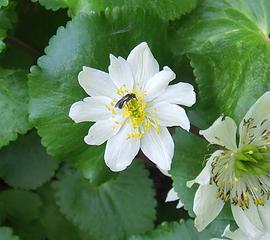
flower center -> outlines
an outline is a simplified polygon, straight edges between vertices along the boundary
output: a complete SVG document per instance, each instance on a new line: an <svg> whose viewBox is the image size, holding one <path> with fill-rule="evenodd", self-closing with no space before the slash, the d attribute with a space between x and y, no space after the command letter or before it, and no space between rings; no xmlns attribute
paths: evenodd
<svg viewBox="0 0 270 240"><path fill-rule="evenodd" d="M153 128L158 134L160 131L160 126L157 119L156 114L156 109L149 109L147 103L144 98L147 93L143 92L139 85L136 85L138 90L134 89L129 92L124 85L122 87L117 89L117 94L121 96L119 100L113 99L111 103L105 106L113 115L113 119L121 111L122 116L126 119L125 122L121 122L115 121L116 125L121 125L127 123L132 125L133 131L127 134L127 139L139 140L145 133L145 132L149 131Z"/></svg>
<svg viewBox="0 0 270 240"><path fill-rule="evenodd" d="M222 199L224 201L230 200L232 204L237 205L243 209L248 209L251 201L253 201L255 205L259 205L263 206L270 196L270 157L270 150L269 145L259 146L259 147L248 143L236 152L229 151L225 151L220 155L215 157L212 162L211 179L210 184L214 184L218 187L217 197Z"/></svg>
<svg viewBox="0 0 270 240"><path fill-rule="evenodd" d="M268 154L270 151L269 146L262 146L258 147L252 144L245 144L238 152L234 153L235 167L235 173L237 178L242 177L248 175L254 175L258 176L263 174L269 171L270 169L270 158Z"/></svg>
<svg viewBox="0 0 270 240"><path fill-rule="evenodd" d="M146 116L146 111L147 104L143 98L143 96L142 95L137 93L136 95L135 93L136 98L133 98L127 101L126 102L123 106L123 114L125 117L129 117L130 120L134 129L139 128L145 120Z"/></svg>

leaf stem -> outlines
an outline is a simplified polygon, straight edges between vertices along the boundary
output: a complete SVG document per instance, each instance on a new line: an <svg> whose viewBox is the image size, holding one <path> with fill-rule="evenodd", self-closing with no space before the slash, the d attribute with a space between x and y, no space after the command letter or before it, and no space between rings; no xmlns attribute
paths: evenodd
<svg viewBox="0 0 270 240"><path fill-rule="evenodd" d="M34 59L36 59L43 54L40 52L32 47L26 43L12 36L7 36L5 40L5 42L9 45L11 45L26 52L31 55Z"/></svg>

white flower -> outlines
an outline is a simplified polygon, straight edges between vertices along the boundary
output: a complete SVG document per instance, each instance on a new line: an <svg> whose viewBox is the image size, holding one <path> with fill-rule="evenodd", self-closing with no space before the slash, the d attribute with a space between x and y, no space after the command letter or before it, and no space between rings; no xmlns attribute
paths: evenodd
<svg viewBox="0 0 270 240"><path fill-rule="evenodd" d="M200 232L220 213L226 201L230 201L233 215L236 222L242 231L252 238L256 238L267 231L267 221L269 221L270 211L270 202L269 198L270 194L270 91L261 96L257 101L249 110L240 124L239 131L239 143L237 147L236 136L237 128L235 122L230 117L221 117L215 121L213 125L206 130L199 132L212 144L216 144L222 146L221 150L216 150L208 160L205 167L196 179L187 183L190 188L194 182L199 183L200 185L195 195L193 209L196 215L195 225Z"/></svg>
<svg viewBox="0 0 270 240"><path fill-rule="evenodd" d="M176 208L182 208L184 205L179 198L177 193L174 189L173 187L168 193L166 198L165 202L169 202L176 201L178 200L178 204L177 204Z"/></svg>
<svg viewBox="0 0 270 240"><path fill-rule="evenodd" d="M89 130L88 134L84 139L87 144L92 145L99 145L107 141L105 153L105 162L112 171L120 171L129 166L137 154L140 148L146 156L163 170L169 170L174 152L174 144L171 136L166 127L179 126L189 131L190 123L184 109L178 105L192 106L195 102L195 95L193 87L187 83L180 83L168 86L171 81L175 79L175 74L169 67L165 67L159 72L159 65L153 56L147 44L143 42L133 49L126 60L123 58L110 55L110 60L109 73L103 72L99 70L87 67L83 67L83 71L78 75L79 82L82 87L90 97L88 97L81 101L74 103L71 107L69 115L76 123L87 121L92 121L96 122Z"/></svg>

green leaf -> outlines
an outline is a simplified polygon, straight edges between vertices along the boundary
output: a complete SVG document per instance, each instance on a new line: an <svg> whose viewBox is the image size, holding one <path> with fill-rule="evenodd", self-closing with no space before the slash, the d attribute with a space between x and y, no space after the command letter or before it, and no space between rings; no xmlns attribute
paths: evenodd
<svg viewBox="0 0 270 240"><path fill-rule="evenodd" d="M120 240L132 234L141 233L151 229L153 227L153 223L155 216L155 200L151 182L148 178L148 174L141 164L135 163L125 171L121 173L115 178L105 183L98 187L92 185L77 172L66 172L54 186L56 193L56 200L61 210L66 216L83 230L87 231L95 239L106 239L111 240L115 239Z"/></svg>
<svg viewBox="0 0 270 240"><path fill-rule="evenodd" d="M71 15L76 15L82 13L88 13L92 11L99 12L103 11L107 8L111 9L115 7L127 7L132 9L141 8L149 10L153 12L157 15L164 20L174 20L178 18L182 15L191 11L197 4L197 0L160 0L156 1L150 0L77 0L31 0L33 1L37 1L47 9L57 10L60 8L69 8Z"/></svg>
<svg viewBox="0 0 270 240"><path fill-rule="evenodd" d="M193 221L191 220L183 221L185 220L180 220L180 222L163 223L155 229L152 231L146 234L138 236L134 236L129 239L130 240L177 240L189 240L193 239L200 240L208 240L216 236L208 230L206 230L200 233L198 232L197 231L193 225Z"/></svg>
<svg viewBox="0 0 270 240"><path fill-rule="evenodd" d="M16 234L23 240L48 240L48 238L47 238L43 228L39 221L37 220L22 224L20 223L13 223L12 226Z"/></svg>
<svg viewBox="0 0 270 240"><path fill-rule="evenodd" d="M42 204L38 195L34 193L26 191L18 190L7 190L0 192L0 213L1 217L8 221L11 225L24 224L28 223L38 218L40 213L40 208Z"/></svg>
<svg viewBox="0 0 270 240"><path fill-rule="evenodd" d="M27 132L31 127L31 125L28 120L28 106L27 83L26 72L17 70L8 70L0 69L0 109L5 109L1 112L0 125L1 126L0 133L0 148L5 145L6 145L12 140L16 139L18 133L23 134Z"/></svg>
<svg viewBox="0 0 270 240"><path fill-rule="evenodd" d="M269 39L270 21L270 2L267 0L260 0L256 1L248 0L208 0L201 1L201 5L187 18L186 18L175 37L173 48L176 55L187 54L191 60L198 86L199 100L201 109L205 112L209 122L213 121L223 112L239 121L251 105L266 91L270 89L270 43Z"/></svg>
<svg viewBox="0 0 270 240"><path fill-rule="evenodd" d="M8 5L9 1L10 0L0 0L0 8L4 6L5 7Z"/></svg>
<svg viewBox="0 0 270 240"><path fill-rule="evenodd" d="M30 189L35 189L43 184L47 181L53 176L56 169L58 165L56 161L51 158L46 152L45 148L40 144L40 139L34 130L26 135L19 137L17 141L13 142L4 148L0 152L0 177L2 177L6 183L15 188Z"/></svg>
<svg viewBox="0 0 270 240"><path fill-rule="evenodd" d="M42 203L38 195L35 193L19 190L7 190L0 193L0 215L2 222L3 222L13 228L16 234L23 240L33 239L42 240L46 240L42 227L39 222L40 214Z"/></svg>
<svg viewBox="0 0 270 240"><path fill-rule="evenodd" d="M13 230L11 228L7 227L0 227L0 232L1 240L19 240L19 237L18 237L13 234Z"/></svg>
<svg viewBox="0 0 270 240"><path fill-rule="evenodd" d="M140 10L136 11L114 9L113 11L100 14L94 14L75 17L72 21L68 23L66 28L60 27L57 32L56 36L51 39L49 46L46 50L46 56L41 57L38 62L38 67L34 67L30 76L30 117L37 128L40 136L50 155L56 158L79 163L85 165L81 162L89 162L87 172L85 175L90 177L104 174L103 172L99 173L100 169L106 168L103 157L101 153L103 147L89 146L83 141L84 136L87 135L90 124L86 123L75 124L68 116L69 110L73 103L82 99L87 95L80 86L77 79L78 73L82 70L82 66L89 66L104 70L109 66L109 53L126 57L131 50L142 41L147 41L153 50L156 57L164 61L168 55L167 49L163 47L163 43L167 40L166 24L163 24L158 18ZM153 28L153 24L157 24L159 28ZM90 179L92 182L96 179Z"/></svg>
<svg viewBox="0 0 270 240"><path fill-rule="evenodd" d="M178 128L173 136L174 141L175 145L175 151L172 166L170 173L172 176L174 189L178 194L179 197L184 204L184 208L188 211L190 216L194 217L193 208L193 202L195 193L197 189L196 183L191 189L186 186L187 181L195 179L199 174L202 170L205 164L206 159L210 156L211 152L208 152L207 142L202 138L189 133L179 128ZM218 217L218 219L222 219L231 220L232 218L229 206L226 206Z"/></svg>
<svg viewBox="0 0 270 240"><path fill-rule="evenodd" d="M8 30L12 29L17 21L17 16L15 10L16 5L14 1L9 2L9 4L7 0L0 0L0 53L5 47L5 43L2 41L6 38L7 32Z"/></svg>
<svg viewBox="0 0 270 240"><path fill-rule="evenodd" d="M53 189L48 185L46 185L37 191L39 193L44 206L42 209L40 221L49 240L71 240L86 239L90 239L87 234L79 230L70 222L66 219L62 213L60 213L59 209L55 202Z"/></svg>

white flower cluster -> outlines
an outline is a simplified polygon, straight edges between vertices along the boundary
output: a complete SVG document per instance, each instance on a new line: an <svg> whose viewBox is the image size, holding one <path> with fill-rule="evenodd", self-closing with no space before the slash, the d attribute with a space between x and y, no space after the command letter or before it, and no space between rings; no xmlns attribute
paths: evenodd
<svg viewBox="0 0 270 240"><path fill-rule="evenodd" d="M147 44L143 42L134 48L126 59L110 55L110 65L107 73L90 67L83 67L83 71L79 75L79 83L89 96L81 101L74 103L71 107L69 115L76 123L87 121L96 123L92 125L84 139L88 145L100 145L107 141L104 158L107 165L112 171L121 171L128 167L140 150L167 176L170 169L174 150L174 144L167 127L179 126L188 131L190 127L190 123L184 109L180 105L191 107L196 101L194 89L189 83L168 84L176 77L174 72L168 67L164 67L161 71ZM226 202L230 202L233 215L239 229L231 233L229 225L225 230L223 236L234 240L249 239L258 239L263 240L270 239L270 98L270 92L267 92L252 106L240 124L239 129L239 144L236 137L237 128L233 119L222 116L215 121L212 126L199 132L210 143L220 146L220 149L215 151L207 161L206 165L197 178L187 183L188 188L198 182L199 187L195 195L193 209L196 215L195 226L200 232L217 217ZM170 189L166 201L172 201L179 200L177 207L182 207L183 205L174 189Z"/></svg>

